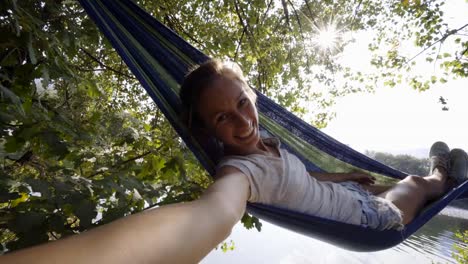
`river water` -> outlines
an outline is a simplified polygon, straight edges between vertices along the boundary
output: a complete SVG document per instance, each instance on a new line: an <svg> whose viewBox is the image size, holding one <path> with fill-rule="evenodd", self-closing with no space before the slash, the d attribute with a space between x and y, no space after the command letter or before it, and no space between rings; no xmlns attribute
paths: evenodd
<svg viewBox="0 0 468 264"><path fill-rule="evenodd" d="M300 235L278 227L263 221L262 233L254 230L247 230L239 224L233 229L232 235L226 240L228 245L234 244L235 249L224 253L220 249L212 251L201 263L207 264L218 263L279 263L283 264L296 263L397 263L456 263L453 254L457 254L454 248L454 243L466 248L468 244L464 244L453 234L458 230L468 230L468 200L458 201L445 209L417 232L398 246L382 251L367 253L360 253L348 251L320 241L315 239Z"/></svg>

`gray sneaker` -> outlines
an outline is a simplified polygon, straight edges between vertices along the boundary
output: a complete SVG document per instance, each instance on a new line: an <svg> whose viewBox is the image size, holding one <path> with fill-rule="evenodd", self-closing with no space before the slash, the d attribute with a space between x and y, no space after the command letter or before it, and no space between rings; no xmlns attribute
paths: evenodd
<svg viewBox="0 0 468 264"><path fill-rule="evenodd" d="M453 149L450 153L450 168L449 177L453 178L456 182L457 184L461 184L462 183L466 180L468 179L468 156L466 152L464 150L460 149Z"/></svg>
<svg viewBox="0 0 468 264"><path fill-rule="evenodd" d="M435 142L432 146L429 153L430 163L430 168L429 175L432 175L433 171L436 167L441 167L439 168L445 169L446 172L449 172L450 164L450 150L446 143L442 142L438 141L440 142Z"/></svg>

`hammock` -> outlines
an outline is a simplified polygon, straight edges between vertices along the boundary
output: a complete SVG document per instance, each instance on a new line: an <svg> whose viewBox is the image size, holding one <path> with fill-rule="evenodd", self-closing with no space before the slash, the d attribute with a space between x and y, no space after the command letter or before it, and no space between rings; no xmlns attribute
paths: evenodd
<svg viewBox="0 0 468 264"><path fill-rule="evenodd" d="M190 67L210 59L129 0L80 0L81 4L123 59L193 153L210 174L214 173L216 155L192 138L179 117L181 103L178 97L179 86ZM280 139L283 147L299 157L304 163L309 171L321 171L344 172L355 170L366 172L378 178L387 177L402 179L406 174L377 162L339 142L303 121L258 92L259 117L261 129ZM453 200L468 194L468 182L465 182L425 208L416 218L401 231L392 230L380 231L308 215L267 205L248 203L247 208L248 212L264 220L300 233L323 240L341 247L357 251L372 251L385 249L398 244L415 232Z"/></svg>

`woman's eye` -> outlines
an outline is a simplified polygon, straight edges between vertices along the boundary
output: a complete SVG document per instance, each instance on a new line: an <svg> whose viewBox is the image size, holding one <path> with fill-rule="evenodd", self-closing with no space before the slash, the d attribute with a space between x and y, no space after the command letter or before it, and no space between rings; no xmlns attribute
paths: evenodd
<svg viewBox="0 0 468 264"><path fill-rule="evenodd" d="M239 101L239 105L242 106L248 101L246 100L248 99L244 98Z"/></svg>
<svg viewBox="0 0 468 264"><path fill-rule="evenodd" d="M227 119L227 115L225 114L223 114L219 116L218 115L217 122L221 122Z"/></svg>

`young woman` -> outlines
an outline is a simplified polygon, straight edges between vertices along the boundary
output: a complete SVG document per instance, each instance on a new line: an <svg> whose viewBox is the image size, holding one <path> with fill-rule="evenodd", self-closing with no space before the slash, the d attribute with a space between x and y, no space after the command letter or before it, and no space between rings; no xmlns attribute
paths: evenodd
<svg viewBox="0 0 468 264"><path fill-rule="evenodd" d="M183 82L180 94L186 113L187 122L192 131L205 137L214 137L223 145L224 158L218 163L217 178L236 172L249 182L249 196L248 201L274 205L309 214L352 224L362 225L381 230L391 228L399 229L412 220L427 201L440 197L450 185L448 178L451 159L453 165L451 174L466 178L467 156L463 150L453 150L451 154L448 146L441 142L435 143L431 149L432 166L428 177L410 176L392 186L379 186L371 185L374 179L368 175L360 173L323 173L307 172L305 167L299 159L280 147L279 141L274 138L262 138L260 135L255 92L246 84L239 66L229 66L217 60L212 60L205 63L190 73Z"/></svg>
<svg viewBox="0 0 468 264"><path fill-rule="evenodd" d="M466 180L468 164L466 152L459 149L449 150L445 143L436 142L430 150L431 163L430 176L410 176L391 187L370 185L374 182L371 176L359 173L307 173L304 166L295 156L280 148L277 139L261 139L258 127L258 118L254 93L245 82L238 67L229 67L219 61L213 60L202 65L188 75L182 87L181 97L186 108L187 122L194 132L217 138L223 145L225 156L219 163L215 181L197 201L164 206L124 218L77 236L19 251L0 257L0 263L196 263L227 237L244 213L247 200L269 203L342 221L380 229L400 228L411 220L427 201L441 196L449 186L449 175L458 182ZM354 209L344 208L343 203Z"/></svg>

